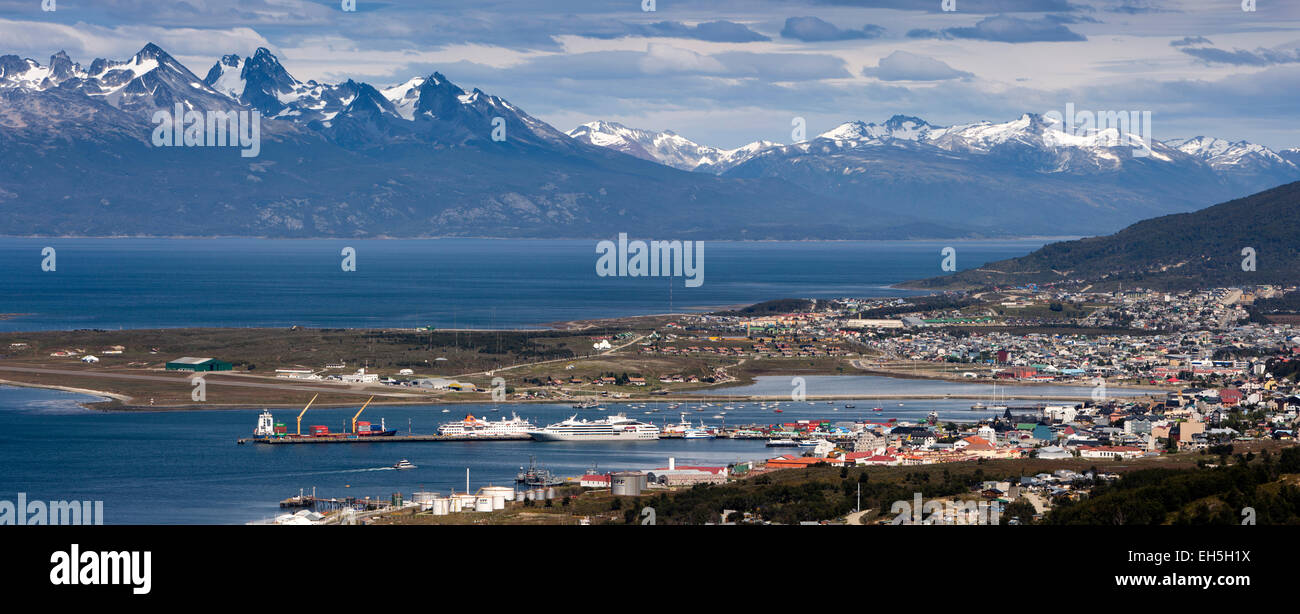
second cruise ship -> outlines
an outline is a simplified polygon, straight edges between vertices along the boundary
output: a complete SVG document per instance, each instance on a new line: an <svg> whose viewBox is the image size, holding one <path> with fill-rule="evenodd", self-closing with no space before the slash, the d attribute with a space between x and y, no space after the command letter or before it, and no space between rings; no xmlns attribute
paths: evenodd
<svg viewBox="0 0 1300 614"><path fill-rule="evenodd" d="M658 440L660 431L659 427L628 418L622 413L602 419L591 421L577 419L576 415L566 420L542 428L528 431L534 439L540 441L595 441Z"/></svg>
<svg viewBox="0 0 1300 614"><path fill-rule="evenodd" d="M536 427L532 423L512 413L511 418L494 421L489 421L469 415L463 420L447 423L439 426L437 430L440 435L448 435L462 437L486 437L524 435Z"/></svg>

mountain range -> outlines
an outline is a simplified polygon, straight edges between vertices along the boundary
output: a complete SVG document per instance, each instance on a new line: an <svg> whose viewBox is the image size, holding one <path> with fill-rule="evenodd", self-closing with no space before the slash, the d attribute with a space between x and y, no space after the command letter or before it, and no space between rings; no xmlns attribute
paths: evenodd
<svg viewBox="0 0 1300 614"><path fill-rule="evenodd" d="M1036 114L1026 114L1006 123L981 122L946 127L934 126L917 117L897 115L880 124L849 121L804 142L786 145L760 141L732 150L702 146L673 133L631 129L613 122L591 122L569 132L570 136L677 168L735 178L779 178L820 195L867 203L929 220L946 220L983 234L1012 233L1054 235L1107 233L1146 217L1190 210L1300 179L1300 148L1274 152L1258 144L1200 136L1186 139L1152 140L1146 156L1136 155L1114 128L1077 136L1063 131L1059 121ZM1129 133L1127 142L1141 142L1141 136Z"/></svg>
<svg viewBox="0 0 1300 614"><path fill-rule="evenodd" d="M1300 181L1189 213L1168 215L1136 223L1112 235L1049 244L1026 256L990 263L946 276L905 283L904 287L946 289L1043 284L1089 285L1098 290L1139 287L1172 290L1250 285L1300 285L1300 245L1294 238L1300 234Z"/></svg>
<svg viewBox="0 0 1300 614"><path fill-rule="evenodd" d="M630 129L608 122L592 122L565 134L504 99L476 89L466 91L438 72L381 88L353 80L333 84L297 80L267 49L219 58L201 78L152 42L127 60L96 59L85 67L59 51L45 64L10 54L0 58L0 235L367 237L463 236L608 238L621 231L656 238L769 239L937 238L1110 232L1143 217L1197 208L1300 178L1300 153L1202 137L1152 144L1152 156L1137 160L1127 147L1108 146L1104 135L1052 141L1047 120L1032 114L1004 124L982 123L944 128L899 115L880 125L852 121L806 142L789 145L761 142L730 150L699 145L675 134ZM249 158L222 147L159 147L151 143L154 113L179 106L186 112L258 111L262 119L260 155Z"/></svg>

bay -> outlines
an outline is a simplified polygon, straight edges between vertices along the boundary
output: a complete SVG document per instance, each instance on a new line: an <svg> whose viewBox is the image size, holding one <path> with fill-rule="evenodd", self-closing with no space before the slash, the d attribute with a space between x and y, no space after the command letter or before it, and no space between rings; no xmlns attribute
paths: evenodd
<svg viewBox="0 0 1300 614"><path fill-rule="evenodd" d="M774 299L893 296L915 293L889 288L894 283L941 274L941 249L956 248L958 270L1025 254L1043 245L1047 239L959 241L724 242L705 242L703 285L689 289L681 277L598 277L595 240L502 240L480 239L372 240L155 239L151 238L87 239L0 238L0 314L22 314L0 319L0 331L185 327L352 327L527 328L562 321L713 309ZM356 271L342 271L342 250L354 248ZM53 247L55 271L42 271L43 248Z"/></svg>

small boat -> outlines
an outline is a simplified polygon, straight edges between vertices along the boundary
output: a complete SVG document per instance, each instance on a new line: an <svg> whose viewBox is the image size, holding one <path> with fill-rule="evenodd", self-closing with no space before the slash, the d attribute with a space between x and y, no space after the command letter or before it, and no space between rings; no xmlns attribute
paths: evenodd
<svg viewBox="0 0 1300 614"><path fill-rule="evenodd" d="M852 404L846 404L845 407L847 409L854 409L856 406Z"/></svg>
<svg viewBox="0 0 1300 614"><path fill-rule="evenodd" d="M775 409L774 412L777 413L783 413L783 410L779 409Z"/></svg>
<svg viewBox="0 0 1300 614"><path fill-rule="evenodd" d="M874 412L882 412L884 408L880 407L875 407L871 409Z"/></svg>
<svg viewBox="0 0 1300 614"><path fill-rule="evenodd" d="M441 413L450 413L450 410L448 409L443 409Z"/></svg>
<svg viewBox="0 0 1300 614"><path fill-rule="evenodd" d="M413 469L417 466L413 464L406 459L402 459L397 463L392 466L393 469L400 470Z"/></svg>

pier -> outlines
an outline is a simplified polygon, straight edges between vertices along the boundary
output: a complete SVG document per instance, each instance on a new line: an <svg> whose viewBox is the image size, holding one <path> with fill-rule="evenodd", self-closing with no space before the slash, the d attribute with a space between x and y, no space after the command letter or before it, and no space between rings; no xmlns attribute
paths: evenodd
<svg viewBox="0 0 1300 614"><path fill-rule="evenodd" d="M296 436L292 435L281 437L259 437L241 438L237 439L238 444L252 443L276 445L291 444L369 443L422 442L531 440L531 436L526 434L520 435L491 435L473 436L428 434L424 435L359 436Z"/></svg>

